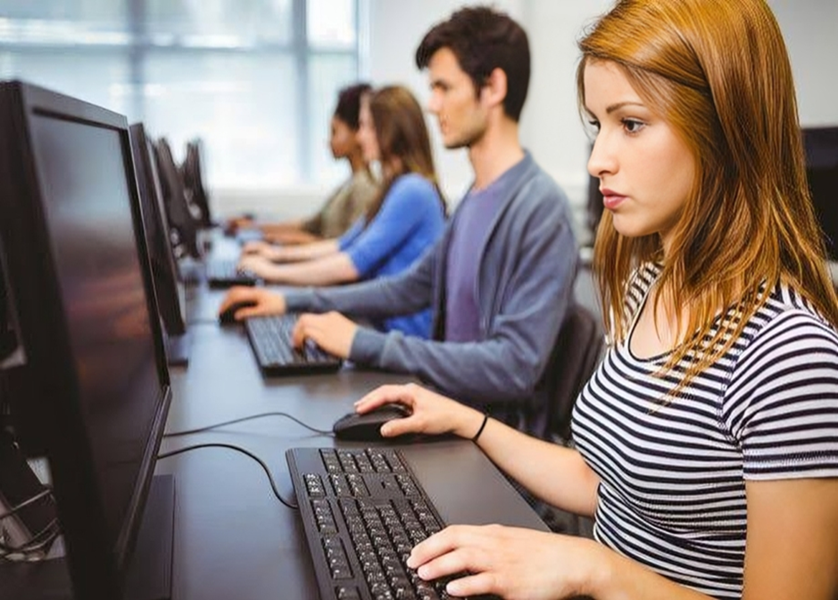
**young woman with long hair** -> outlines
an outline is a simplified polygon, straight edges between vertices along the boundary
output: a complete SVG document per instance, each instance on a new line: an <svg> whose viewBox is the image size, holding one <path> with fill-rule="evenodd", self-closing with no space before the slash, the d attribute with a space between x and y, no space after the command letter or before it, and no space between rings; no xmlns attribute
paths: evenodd
<svg viewBox="0 0 838 600"><path fill-rule="evenodd" d="M475 441L497 465L537 497L560 508L595 518L595 540L496 526L451 526L414 547L408 563L424 580L455 575L447 590L457 596L491 593L507 598L565 598L586 594L601 600L630 598L657 599L836 600L838 590L838 299L827 271L824 247L808 192L791 69L779 26L764 0L622 0L582 38L578 86L581 108L597 132L588 170L599 179L606 211L597 233L594 268L599 282L611 347L574 405L573 449L530 438L455 401L413 385L380 387L358 402L357 411L364 412L391 401L406 404L413 414L382 426L385 437L412 432L457 434Z"/></svg>

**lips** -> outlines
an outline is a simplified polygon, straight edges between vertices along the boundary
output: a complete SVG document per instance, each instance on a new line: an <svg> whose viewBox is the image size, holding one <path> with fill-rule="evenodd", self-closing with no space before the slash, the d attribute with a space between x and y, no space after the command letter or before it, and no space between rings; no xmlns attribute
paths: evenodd
<svg viewBox="0 0 838 600"><path fill-rule="evenodd" d="M606 209L610 210L614 210L625 201L627 197L607 188L604 188L600 190L603 196L603 204Z"/></svg>

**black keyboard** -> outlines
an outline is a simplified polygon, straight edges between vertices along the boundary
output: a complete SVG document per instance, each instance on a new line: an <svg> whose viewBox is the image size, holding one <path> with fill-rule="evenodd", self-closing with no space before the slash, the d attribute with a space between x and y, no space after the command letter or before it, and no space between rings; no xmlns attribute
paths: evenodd
<svg viewBox="0 0 838 600"><path fill-rule="evenodd" d="M207 281L209 286L214 288L229 287L236 285L256 285L261 280L258 276L249 271L238 269L238 259L220 259L216 258L208 260L205 264L205 272Z"/></svg>
<svg viewBox="0 0 838 600"><path fill-rule="evenodd" d="M322 448L293 448L286 455L313 563L321 599L362 600L446 600L451 598L443 588L447 581L426 582L405 565L412 547L443 528L443 521L397 451L390 448L344 449Z"/></svg>
<svg viewBox="0 0 838 600"><path fill-rule="evenodd" d="M250 343L260 368L265 375L280 375L314 373L334 371L341 367L342 362L339 358L327 353L308 340L300 349L294 348L292 342L292 334L296 321L296 315L271 315L246 318L244 323Z"/></svg>

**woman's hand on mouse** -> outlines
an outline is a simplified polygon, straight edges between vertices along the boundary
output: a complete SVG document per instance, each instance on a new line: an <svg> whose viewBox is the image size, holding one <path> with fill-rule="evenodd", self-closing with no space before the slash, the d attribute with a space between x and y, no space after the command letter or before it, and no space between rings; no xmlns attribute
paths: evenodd
<svg viewBox="0 0 838 600"><path fill-rule="evenodd" d="M398 403L408 407L413 412L410 416L388 422L382 426L381 432L384 437L392 437L409 433L420 433L432 435L451 433L466 438L473 437L483 422L484 414L447 397L412 383L404 385L385 385L374 390L355 403L356 412L364 413L389 403Z"/></svg>
<svg viewBox="0 0 838 600"><path fill-rule="evenodd" d="M286 303L283 295L278 293L269 291L263 288L256 288L248 286L235 286L230 289L220 305L219 315L237 304L243 306L236 311L235 318L239 320L254 316L273 314L282 314L286 312Z"/></svg>

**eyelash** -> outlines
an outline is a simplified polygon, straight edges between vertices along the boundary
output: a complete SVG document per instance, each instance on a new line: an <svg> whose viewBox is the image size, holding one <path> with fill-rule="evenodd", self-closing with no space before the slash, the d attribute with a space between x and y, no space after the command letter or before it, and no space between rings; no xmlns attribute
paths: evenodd
<svg viewBox="0 0 838 600"><path fill-rule="evenodd" d="M635 119L626 118L621 120L621 122L627 134L632 135L636 135L644 128L646 124L642 121ZM633 130L631 130L630 127L637 127Z"/></svg>
<svg viewBox="0 0 838 600"><path fill-rule="evenodd" d="M621 124L628 135L637 135L646 125L646 123L638 119L630 118L621 119ZM598 133L600 129L600 122L595 119L588 120L588 124Z"/></svg>

